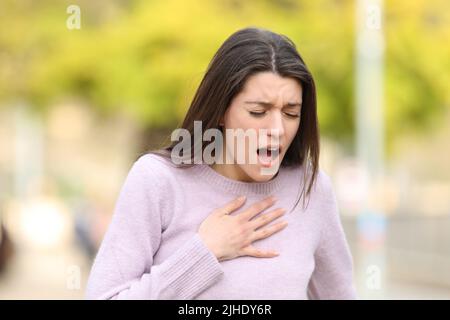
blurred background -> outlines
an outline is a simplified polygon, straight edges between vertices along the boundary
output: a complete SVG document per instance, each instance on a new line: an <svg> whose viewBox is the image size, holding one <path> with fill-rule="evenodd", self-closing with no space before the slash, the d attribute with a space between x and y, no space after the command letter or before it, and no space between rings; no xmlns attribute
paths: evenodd
<svg viewBox="0 0 450 320"><path fill-rule="evenodd" d="M354 258L356 284L361 299L450 299L450 2L443 0L354 0L274 0L244 1L234 0L98 1L1 0L0 8L0 299L82 299L91 264L110 220L118 193L128 171L140 153L163 144L182 119L212 56L227 37L239 29L250 26L266 28L291 38L313 74L318 88L318 108L321 136L321 167L331 176L339 202L341 216Z"/></svg>

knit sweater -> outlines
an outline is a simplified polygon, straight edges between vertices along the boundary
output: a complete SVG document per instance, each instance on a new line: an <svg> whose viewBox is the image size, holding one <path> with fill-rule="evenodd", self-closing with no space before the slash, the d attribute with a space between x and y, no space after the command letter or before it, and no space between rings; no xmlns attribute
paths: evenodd
<svg viewBox="0 0 450 320"><path fill-rule="evenodd" d="M292 210L303 182L303 167L280 167L278 174L267 182L242 182L225 177L206 164L199 164L186 168L175 168L169 160L154 154L145 154L133 163L118 196L112 218L94 261L87 284L86 299L303 299L352 299L357 297L353 283L353 262L341 223L335 196L330 178L320 169L306 209L302 207L302 201ZM266 227L283 220L289 223L284 229L266 238L255 241L253 245L258 248L279 251L279 256L268 258L244 256L220 262L205 244L197 232L202 222L213 210L244 194L247 198L244 205L232 214L238 214L256 202L274 194L278 200L275 205L264 210L260 215L279 207L287 209L285 215L269 223Z"/></svg>

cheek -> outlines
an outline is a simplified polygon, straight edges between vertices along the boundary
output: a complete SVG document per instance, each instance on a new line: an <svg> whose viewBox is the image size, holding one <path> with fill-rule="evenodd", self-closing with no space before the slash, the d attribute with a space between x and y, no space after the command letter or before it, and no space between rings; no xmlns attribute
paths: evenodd
<svg viewBox="0 0 450 320"><path fill-rule="evenodd" d="M300 123L300 121L297 121L293 122L293 121L285 125L285 127L286 137L289 144L290 144L295 137L299 129Z"/></svg>
<svg viewBox="0 0 450 320"><path fill-rule="evenodd" d="M242 129L246 130L251 128L258 129L261 125L261 121L256 118L251 116L245 109L237 108L230 108L229 112L225 118L226 120L225 124L227 128L234 129Z"/></svg>
<svg viewBox="0 0 450 320"><path fill-rule="evenodd" d="M235 105L231 105L226 112L225 115L224 119L225 125L228 128L237 128L239 125L241 116L239 108L238 109Z"/></svg>

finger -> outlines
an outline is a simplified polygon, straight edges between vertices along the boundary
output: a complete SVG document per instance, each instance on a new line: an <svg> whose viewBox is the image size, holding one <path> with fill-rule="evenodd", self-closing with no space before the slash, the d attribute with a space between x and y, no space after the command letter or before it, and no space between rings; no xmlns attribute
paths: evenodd
<svg viewBox="0 0 450 320"><path fill-rule="evenodd" d="M238 198L237 198L228 203L223 207L217 209L217 211L216 211L219 216L229 214L241 207L245 202L246 198L247 197L243 196Z"/></svg>
<svg viewBox="0 0 450 320"><path fill-rule="evenodd" d="M258 230L255 231L251 237L251 242L269 237L275 233L280 231L285 228L288 224L285 220L276 224L272 226L268 227Z"/></svg>
<svg viewBox="0 0 450 320"><path fill-rule="evenodd" d="M271 250L264 250L258 249L252 246L248 246L242 250L242 255L244 255L261 258L269 258L278 256L279 254L278 252Z"/></svg>
<svg viewBox="0 0 450 320"><path fill-rule="evenodd" d="M286 211L286 210L282 208L278 208L268 213L264 214L263 214L254 219L250 221L250 224L251 228L255 230L263 226L280 217L281 216L283 216Z"/></svg>
<svg viewBox="0 0 450 320"><path fill-rule="evenodd" d="M277 199L273 196L270 196L261 201L254 204L241 214L242 218L246 220L249 220L262 211L271 206L275 203Z"/></svg>

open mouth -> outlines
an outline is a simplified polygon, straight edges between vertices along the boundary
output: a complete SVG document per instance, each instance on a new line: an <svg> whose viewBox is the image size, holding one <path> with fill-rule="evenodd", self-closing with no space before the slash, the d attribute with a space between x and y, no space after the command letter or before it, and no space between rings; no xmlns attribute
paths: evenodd
<svg viewBox="0 0 450 320"><path fill-rule="evenodd" d="M281 147L277 146L273 146L275 147L262 147L257 149L258 159L261 165L265 167L269 167L273 165L278 158L280 154L281 150Z"/></svg>

